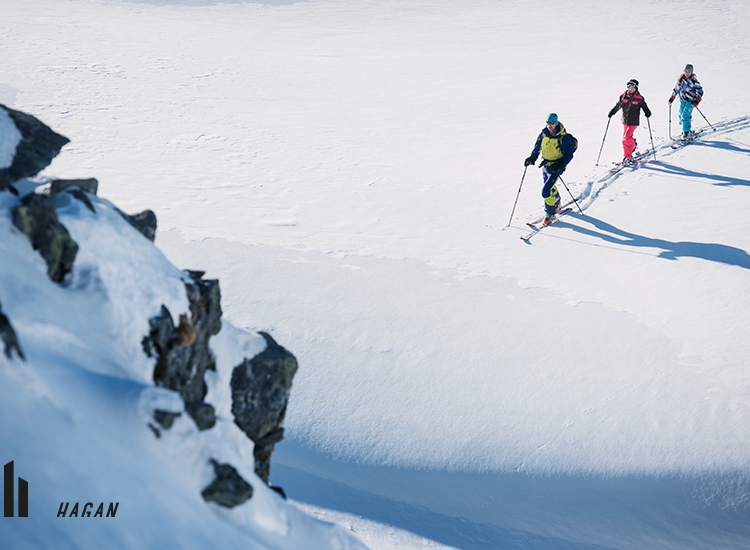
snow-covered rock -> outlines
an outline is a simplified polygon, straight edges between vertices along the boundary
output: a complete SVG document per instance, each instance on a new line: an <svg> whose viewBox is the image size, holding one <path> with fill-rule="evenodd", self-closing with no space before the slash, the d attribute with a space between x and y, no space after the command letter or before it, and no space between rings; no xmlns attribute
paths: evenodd
<svg viewBox="0 0 750 550"><path fill-rule="evenodd" d="M11 460L5 470L28 483L18 489L19 513L29 515L22 521L4 521L2 540L11 547L187 547L360 548L360 543L337 527L314 520L284 501L282 491L268 486L271 451L283 434L282 424L297 363L293 356L267 336L238 330L221 319L219 282L203 279L200 272L178 270L111 202L96 196L88 185L65 185L50 194L49 181L39 177L20 186L28 192L0 192L0 330L5 350L0 356L0 441ZM40 127L29 115L21 114L30 127Z"/></svg>

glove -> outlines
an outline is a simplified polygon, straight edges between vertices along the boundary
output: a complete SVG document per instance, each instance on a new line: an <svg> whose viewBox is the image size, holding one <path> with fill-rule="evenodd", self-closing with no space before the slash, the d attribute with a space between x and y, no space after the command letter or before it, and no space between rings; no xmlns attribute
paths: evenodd
<svg viewBox="0 0 750 550"><path fill-rule="evenodd" d="M698 106L698 102L696 101L692 103L692 105L694 108Z"/></svg>
<svg viewBox="0 0 750 550"><path fill-rule="evenodd" d="M701 97L697 97L693 103L692 104L692 105L694 108L697 107L700 102L702 98Z"/></svg>
<svg viewBox="0 0 750 550"><path fill-rule="evenodd" d="M646 118L650 118L651 114L652 114L651 111L644 111L644 113L646 117Z"/></svg>
<svg viewBox="0 0 750 550"><path fill-rule="evenodd" d="M533 156L533 155L525 159L524 164L525 167L527 167L531 165L534 165L537 159L537 156Z"/></svg>
<svg viewBox="0 0 750 550"><path fill-rule="evenodd" d="M615 114L617 110L615 109L611 109L608 114L608 118L610 118Z"/></svg>
<svg viewBox="0 0 750 550"><path fill-rule="evenodd" d="M668 103L671 105L673 102L675 98L675 96L673 95L669 97Z"/></svg>
<svg viewBox="0 0 750 550"><path fill-rule="evenodd" d="M564 162L561 160L555 160L557 161L552 161L547 164L548 169L551 171L556 172L560 172L565 166Z"/></svg>

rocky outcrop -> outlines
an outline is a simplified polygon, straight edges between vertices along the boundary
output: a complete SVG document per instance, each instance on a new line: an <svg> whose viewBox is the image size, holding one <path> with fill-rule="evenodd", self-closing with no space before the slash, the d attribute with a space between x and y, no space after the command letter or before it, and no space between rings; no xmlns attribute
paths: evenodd
<svg viewBox="0 0 750 550"><path fill-rule="evenodd" d="M4 354L8 359L12 359L14 353L23 360L26 360L16 334L7 316L3 313L1 304L0 306L0 340L1 338L4 346Z"/></svg>
<svg viewBox="0 0 750 550"><path fill-rule="evenodd" d="M12 162L0 169L0 190L11 189L13 184L21 179L34 176L50 164L52 160L69 141L66 137L56 133L35 117L0 104L0 108L9 119L20 138L12 154Z"/></svg>
<svg viewBox="0 0 750 550"><path fill-rule="evenodd" d="M284 431L282 427L286 412L293 378L298 368L297 362L293 355L276 343L270 335L260 332L268 344L265 351L251 359L246 359L233 370L231 381L232 399L232 411L235 422L255 444L254 454L256 474L268 484L270 474L270 458L276 444L283 439Z"/></svg>
<svg viewBox="0 0 750 550"><path fill-rule="evenodd" d="M153 417L158 426L150 423L148 425L154 433L157 438L161 437L161 429L167 430L170 429L177 418L181 416L181 413L176 413L159 409L155 409L153 412Z"/></svg>
<svg viewBox="0 0 750 550"><path fill-rule="evenodd" d="M96 211L88 195L96 195L98 188L98 182L95 178L66 180L56 179L51 182L48 193L32 193L22 198L20 205L13 209L13 224L28 237L34 249L39 251L48 266L48 274L53 281L62 282L65 276L71 271L78 249L78 245L58 219L52 197L59 193L66 193L81 201L92 213ZM157 222L154 212L149 210L133 215L129 215L116 208L116 210L127 222L147 238L153 242L155 238Z"/></svg>
<svg viewBox="0 0 750 550"><path fill-rule="evenodd" d="M86 179L57 179L50 182L49 195L51 196L58 193L66 192L82 202L91 211L95 213L96 211L91 201L86 193L96 195L98 190L98 181L94 178L88 178Z"/></svg>
<svg viewBox="0 0 750 550"><path fill-rule="evenodd" d="M50 182L50 195L65 191L69 191L75 188L79 190L93 195L97 195L98 189L98 180L95 178L87 178L83 179L55 179Z"/></svg>
<svg viewBox="0 0 750 550"><path fill-rule="evenodd" d="M34 250L38 250L48 266L47 273L52 281L60 283L71 270L78 250L78 245L72 238L65 227L59 222L55 208L49 197L33 193L23 198L20 204L13 209L12 216L13 224L28 237Z"/></svg>
<svg viewBox="0 0 750 550"><path fill-rule="evenodd" d="M150 210L146 210L140 213L132 215L126 214L119 209L117 210L126 221L152 242L154 242L157 228L157 219L155 213Z"/></svg>
<svg viewBox="0 0 750 550"><path fill-rule="evenodd" d="M209 338L220 331L220 293L217 280L202 280L203 272L189 272L192 281L186 284L191 313L190 319L184 314L176 325L167 307L162 307L161 313L150 320L150 334L143 342L145 353L157 358L153 381L158 385L177 391L184 399L186 413L192 417L200 430L212 429L216 421L214 408L204 401L207 391L204 375L207 370L215 370L215 362L208 346ZM265 351L252 358L247 358L233 369L231 378L232 412L236 424L254 443L254 471L268 485L270 474L270 459L276 444L284 438L283 426L293 379L298 367L296 359L269 335L261 332L267 344ZM157 418L155 412L155 419L162 428L168 429L162 418ZM158 428L151 426L155 433L159 434ZM283 496L283 490L274 487Z"/></svg>
<svg viewBox="0 0 750 550"><path fill-rule="evenodd" d="M204 402L207 391L204 375L207 370L215 370L215 361L209 347L209 339L220 331L221 323L220 291L217 280L204 280L202 272L189 271L190 281L185 284L190 307L190 317L181 315L176 326L169 310L163 306L160 314L150 320L150 332L143 342L144 349L148 355L157 358L153 376L155 384L179 392L185 403L185 410L195 421L198 427L202 430L211 428L215 423L215 412L212 406Z"/></svg>
<svg viewBox="0 0 750 550"><path fill-rule="evenodd" d="M227 464L221 464L212 459L211 463L214 469L215 477L214 481L202 491L202 495L205 501L214 502L222 506L230 508L243 503L251 498L253 494L253 489L251 485L241 477L235 468Z"/></svg>
<svg viewBox="0 0 750 550"><path fill-rule="evenodd" d="M185 283L190 309L190 317L182 314L176 326L172 314L163 305L160 314L150 319L150 333L143 341L144 352L157 359L153 377L156 385L179 392L185 404L185 410L200 430L209 430L217 423L214 407L205 401L207 387L204 376L207 370L216 370L215 361L208 344L211 337L219 332L221 325L220 290L217 280L203 280L203 272L187 271L190 281ZM267 334L261 332L267 343L267 350L253 358L247 359L233 369L231 382L232 398L232 411L236 423L254 443L254 470L268 485L270 470L270 458L275 446L283 437L283 424L293 377L297 369L296 359ZM203 498L226 507L237 506L252 497L253 489L231 465L219 463L211 459L216 478L202 493ZM162 429L168 431L178 414L157 410L152 414L157 425L149 424L156 436L160 437ZM286 496L279 487L271 487L281 495Z"/></svg>
<svg viewBox="0 0 750 550"><path fill-rule="evenodd" d="M86 179L52 181L48 195L33 193L25 196L12 212L13 224L28 237L33 248L39 251L47 265L49 278L59 284L70 271L78 250L78 245L59 221L50 196L58 192L67 191L86 203L87 207L94 210L84 191L96 194L98 183L94 178ZM35 117L0 104L0 134L0 145L2 160L0 171L0 191L6 190L19 194L13 184L25 178L35 176L49 164L69 139L55 132Z"/></svg>
<svg viewBox="0 0 750 550"><path fill-rule="evenodd" d="M149 320L149 333L142 340L143 351L155 360L153 384L178 392L184 403L184 410L201 430L210 430L216 423L216 413L213 406L205 401L208 389L205 379L206 372L217 368L208 341L221 330L221 299L218 281L203 279L204 272L186 271L185 286L190 312L175 319L168 309L162 305L160 313ZM254 357L245 359L233 368L231 379L232 413L236 424L254 443L254 470L267 485L269 480L271 455L275 446L284 436L283 426L293 378L298 368L294 356L276 343L270 335L261 333L267 344L265 351ZM72 269L79 247L58 219L53 196L65 192L80 201L91 211L97 213L91 198L99 192L96 178L50 180L48 191L27 194L17 201L12 213L13 225L27 236L33 248L39 252L47 264L49 277L59 284ZM13 184L24 178L36 175L47 166L69 140L53 131L34 117L0 105L0 189L20 194ZM215 478L201 493L205 500L226 507L238 506L252 497L253 488L232 465L210 459ZM154 241L157 225L156 215L149 210L131 216L118 210L124 219L149 240ZM4 344L4 354L9 357L14 353L23 359L23 352L7 317L0 310L0 336ZM182 412L155 409L148 425L157 437L170 428ZM282 489L271 487L283 495Z"/></svg>

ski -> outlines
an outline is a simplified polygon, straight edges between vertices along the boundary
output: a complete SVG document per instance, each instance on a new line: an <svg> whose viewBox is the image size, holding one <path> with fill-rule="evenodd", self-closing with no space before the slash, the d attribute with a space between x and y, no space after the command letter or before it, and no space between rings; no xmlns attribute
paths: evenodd
<svg viewBox="0 0 750 550"><path fill-rule="evenodd" d="M559 211L556 213L558 214L572 210L572 205L575 203L572 199L564 203L561 203ZM531 227L534 227L542 223L546 216L546 214L544 214L539 217L531 221L527 221L526 224Z"/></svg>
<svg viewBox="0 0 750 550"><path fill-rule="evenodd" d="M674 149L678 149L690 144L701 136L704 130L700 130L690 134L690 135L687 139L675 138L672 139L671 148Z"/></svg>
<svg viewBox="0 0 750 550"><path fill-rule="evenodd" d="M562 215L572 211L572 207L565 207L558 211L555 217L549 225L544 225L541 223L544 219L544 217L538 221L532 222L527 222L527 225L533 230L527 234L520 236L521 240L527 243L530 243L530 239L535 235L539 233L544 228L555 223L559 218Z"/></svg>
<svg viewBox="0 0 750 550"><path fill-rule="evenodd" d="M635 159L632 163L612 162L613 166L608 170L613 174L617 173L626 168L637 168Z"/></svg>
<svg viewBox="0 0 750 550"><path fill-rule="evenodd" d="M634 155L632 162L628 163L618 162L613 162L613 167L609 169L611 173L614 174L620 171L625 168L630 168L634 170L638 168L644 164L649 161L654 152L652 149L647 150L647 151Z"/></svg>

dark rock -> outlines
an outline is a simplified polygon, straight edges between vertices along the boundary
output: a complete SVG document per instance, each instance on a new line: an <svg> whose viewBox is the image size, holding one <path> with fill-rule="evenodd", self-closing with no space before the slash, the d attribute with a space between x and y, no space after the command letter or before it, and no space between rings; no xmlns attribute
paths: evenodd
<svg viewBox="0 0 750 550"><path fill-rule="evenodd" d="M231 379L232 401L232 411L235 422L255 444L254 456L256 473L268 484L270 469L270 458L275 445L283 438L283 426L293 378L298 368L297 362L293 355L276 343L270 335L261 332L267 343L266 350L252 359L246 359L233 370Z"/></svg>
<svg viewBox="0 0 750 550"><path fill-rule="evenodd" d="M232 508L243 503L251 498L253 494L253 489L251 485L241 477L233 466L226 464L220 464L216 461L211 459L216 477L212 483L203 490L201 494L206 501L215 502L220 505L228 508Z"/></svg>
<svg viewBox="0 0 750 550"><path fill-rule="evenodd" d="M160 314L150 319L150 332L143 342L144 351L150 356L157 358L153 376L155 384L178 392L184 400L186 411L194 420L201 430L210 428L216 423L215 412L211 405L204 403L207 388L204 377L206 370L215 370L215 361L209 347L209 338L218 333L221 327L220 289L217 280L202 280L202 272L189 272L191 281L185 283L190 309L190 317L184 314L180 316L179 325L175 327L172 316L167 308L163 306Z"/></svg>
<svg viewBox="0 0 750 550"><path fill-rule="evenodd" d="M0 337L4 344L4 353L8 359L12 359L12 354L15 352L21 359L25 361L25 357L21 348L15 332L7 316L2 311L0 306Z"/></svg>
<svg viewBox="0 0 750 550"><path fill-rule="evenodd" d="M177 413L155 409L153 415L155 420L160 427L148 422L148 426L157 438L161 438L161 429L167 430L170 429L177 417L181 416L181 413Z"/></svg>
<svg viewBox="0 0 750 550"><path fill-rule="evenodd" d="M39 251L47 264L49 278L55 282L62 282L64 278L71 270L78 250L78 246L66 229L58 220L55 208L49 197L33 193L23 198L21 204L13 209L13 224L28 237L34 249Z"/></svg>
<svg viewBox="0 0 750 550"><path fill-rule="evenodd" d="M155 348L156 353L166 355L169 342L175 329L169 310L162 305L160 314L154 317L149 320L150 330L150 339L145 339L147 343L152 344ZM151 350L151 346L147 352L147 355L153 358L154 354Z"/></svg>
<svg viewBox="0 0 750 550"><path fill-rule="evenodd" d="M270 476L270 460L276 444L283 440L284 432L284 428L279 428L256 441L253 452L254 456L255 470L259 477L268 483ZM283 414L279 422L280 424L283 420Z"/></svg>
<svg viewBox="0 0 750 550"><path fill-rule="evenodd" d="M7 113L21 134L21 139L16 148L12 164L8 167L0 169L0 190L11 189L12 184L18 180L36 175L51 163L52 159L59 154L62 147L71 140L55 132L35 117L0 104L0 108Z"/></svg>
<svg viewBox="0 0 750 550"><path fill-rule="evenodd" d="M204 375L207 370L215 370L215 361L208 345L211 337L219 332L221 325L220 289L217 280L203 280L204 272L188 271L190 281L185 283L191 316L181 315L179 325L175 326L172 314L163 305L160 314L150 319L150 333L143 341L144 351L151 357L157 357L153 376L155 384L179 392L185 403L185 410L201 430L209 429L216 424L216 413L212 406L204 402L207 391ZM232 412L235 422L254 443L254 470L267 484L270 476L270 461L275 445L283 439L284 431L282 426L286 412L293 378L298 368L294 356L276 343L269 334L260 333L266 341L267 348L254 358L245 360L233 369L231 378Z"/></svg>
<svg viewBox="0 0 750 550"><path fill-rule="evenodd" d="M157 227L157 219L155 213L150 210L146 210L140 213L132 215L129 215L118 209L117 212L132 226L152 242L154 241Z"/></svg>
<svg viewBox="0 0 750 550"><path fill-rule="evenodd" d="M181 413L177 413L156 409L154 412L154 419L162 428L166 429L170 429L173 424L175 419L182 415Z"/></svg>
<svg viewBox="0 0 750 550"><path fill-rule="evenodd" d="M50 194L54 194L65 191L74 187L93 195L97 195L98 187L98 180L95 178L88 178L86 179L56 179L51 182L50 189Z"/></svg>
<svg viewBox="0 0 750 550"><path fill-rule="evenodd" d="M66 192L81 201L91 212L96 212L95 208L86 193L96 195L98 188L98 181L94 178L86 179L57 179L51 182L49 194L54 195L62 192Z"/></svg>
<svg viewBox="0 0 750 550"><path fill-rule="evenodd" d="M197 332L206 335L206 344L209 337L218 334L221 328L221 294L218 280L206 280L202 279L204 272L192 271L186 271L194 283L186 285L192 320Z"/></svg>
<svg viewBox="0 0 750 550"><path fill-rule="evenodd" d="M170 312L166 307L162 306L161 314L150 319L150 343L149 347L157 358L157 362L154 372L154 380L157 385L179 392L185 398L186 389L189 385L194 384L194 370L191 362L192 350L187 346L178 343L175 338L176 330ZM197 401L202 401L202 394Z"/></svg>
<svg viewBox="0 0 750 550"><path fill-rule="evenodd" d="M205 403L186 403L186 411L194 420L200 431L212 428L216 423L216 416L214 407L212 405Z"/></svg>
<svg viewBox="0 0 750 550"><path fill-rule="evenodd" d="M92 203L88 197L85 192L77 188L71 188L66 190L66 192L82 202L83 202L86 207L92 212L97 213Z"/></svg>
<svg viewBox="0 0 750 550"><path fill-rule="evenodd" d="M276 486L270 485L269 488L278 494L286 501L287 497L285 491L280 486Z"/></svg>

